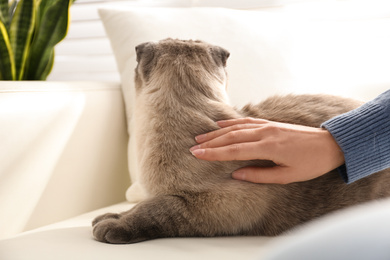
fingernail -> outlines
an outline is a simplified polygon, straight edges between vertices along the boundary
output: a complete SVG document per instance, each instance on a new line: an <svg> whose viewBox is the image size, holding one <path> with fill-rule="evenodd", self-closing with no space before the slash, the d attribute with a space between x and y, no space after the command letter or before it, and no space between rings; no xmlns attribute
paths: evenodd
<svg viewBox="0 0 390 260"><path fill-rule="evenodd" d="M195 150L200 149L200 145L196 145L190 148L190 150L191 152Z"/></svg>
<svg viewBox="0 0 390 260"><path fill-rule="evenodd" d="M226 120L220 120L222 121L217 121L217 125L221 127L224 127L226 124Z"/></svg>
<svg viewBox="0 0 390 260"><path fill-rule="evenodd" d="M201 142L206 139L206 135L208 134L203 134L196 136L195 139L198 143Z"/></svg>
<svg viewBox="0 0 390 260"><path fill-rule="evenodd" d="M232 173L232 178L239 180L245 180L245 175L246 175L245 171L241 170L238 170Z"/></svg>
<svg viewBox="0 0 390 260"><path fill-rule="evenodd" d="M198 156L204 154L205 150L203 149L195 149L197 150L192 150L191 152L194 156Z"/></svg>

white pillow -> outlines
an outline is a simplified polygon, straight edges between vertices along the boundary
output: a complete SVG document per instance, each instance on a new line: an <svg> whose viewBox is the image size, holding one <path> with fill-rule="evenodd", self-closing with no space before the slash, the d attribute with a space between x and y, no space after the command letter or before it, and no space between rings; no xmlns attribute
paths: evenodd
<svg viewBox="0 0 390 260"><path fill-rule="evenodd" d="M136 64L135 46L145 41L157 41L168 37L184 39L199 39L225 48L231 52L227 67L229 75L228 93L233 105L241 106L249 102L257 102L273 94L296 93L328 93L348 96L365 100L373 98L390 87L390 29L390 17L388 13L361 18L348 14L348 18L337 16L318 16L312 13L307 18L298 13L269 10L256 11L215 8L106 8L99 11L112 45L121 77L130 135L129 156L129 166L132 184L126 195L128 201L135 202L144 197L141 186L137 183L138 175L136 155L131 137L131 118L134 95L134 71Z"/></svg>

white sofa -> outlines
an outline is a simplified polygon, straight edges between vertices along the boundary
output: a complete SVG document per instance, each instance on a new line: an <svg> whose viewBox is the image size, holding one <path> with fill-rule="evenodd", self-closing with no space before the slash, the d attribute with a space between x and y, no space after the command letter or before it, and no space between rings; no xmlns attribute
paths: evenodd
<svg viewBox="0 0 390 260"><path fill-rule="evenodd" d="M92 236L91 221L97 215L108 212L121 212L135 205L125 201L125 191L129 184L126 153L128 137L126 133L125 110L119 84L96 82L1 82L0 93L1 156L2 160L0 190L1 221L0 260L47 259L180 259L389 259L390 253L390 201L375 202L348 210L326 217L290 234L278 238L252 237L192 238L158 239L131 245L109 245L95 241ZM15 233L41 225L45 226L17 234ZM69 218L95 208L101 209Z"/></svg>
<svg viewBox="0 0 390 260"><path fill-rule="evenodd" d="M375 202L329 216L280 238L248 237L159 239L131 245L109 245L97 242L92 237L90 224L93 218L101 213L127 211L142 196L136 186L137 174L132 150L128 148L132 102L132 72L135 66L134 46L140 42L170 37L203 39L227 48L232 53L227 65L230 77L229 95L233 104L239 106L250 101L257 102L272 94L295 93L330 93L368 100L390 88L390 30L385 30L390 24L390 10L381 8L364 9L364 1L360 1L360 10L351 9L346 0L334 6L310 6L311 13L302 12L299 4L280 10L271 9L252 11L217 9L105 9L101 14L114 53L118 68L113 82L103 80L97 81L72 75L69 79L82 81L53 81L66 78L68 70L60 71L62 58L58 60L50 82L0 82L0 159L0 259L126 259L130 258L153 259L364 259L371 255L377 259L389 259L390 226L387 220L390 216L390 201ZM323 14L323 7L327 7L327 13ZM74 46L75 39L69 46ZM62 46L69 44L66 40Z"/></svg>

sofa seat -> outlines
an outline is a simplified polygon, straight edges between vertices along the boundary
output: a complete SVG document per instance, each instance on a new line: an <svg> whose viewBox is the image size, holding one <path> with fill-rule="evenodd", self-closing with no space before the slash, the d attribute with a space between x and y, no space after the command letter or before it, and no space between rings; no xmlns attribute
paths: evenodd
<svg viewBox="0 0 390 260"><path fill-rule="evenodd" d="M132 244L119 245L107 244L96 241L93 237L91 223L96 216L109 212L124 212L136 204L124 202L90 212L71 219L22 233L11 238L0 240L0 260L13 260L38 259L42 260L83 259L87 260L112 259L146 259L193 260L224 259L280 260L284 259L293 260L329 260L348 259L361 260L365 259L386 260L390 259L390 198L380 201L376 201L338 211L308 223L284 235L277 237L226 237L204 238L168 238L158 239Z"/></svg>
<svg viewBox="0 0 390 260"><path fill-rule="evenodd" d="M262 249L270 239L266 237L228 237L206 238L179 238L159 239L128 245L120 245L104 244L93 239L91 223L94 217L109 212L120 212L128 210L135 205L127 202L123 202L114 205L90 212L71 219L23 233L11 238L0 241L0 259L4 260L45 259L67 260L72 259L91 259L95 260L104 259L161 259L180 260L184 259L188 260L193 259L254 259L260 254Z"/></svg>

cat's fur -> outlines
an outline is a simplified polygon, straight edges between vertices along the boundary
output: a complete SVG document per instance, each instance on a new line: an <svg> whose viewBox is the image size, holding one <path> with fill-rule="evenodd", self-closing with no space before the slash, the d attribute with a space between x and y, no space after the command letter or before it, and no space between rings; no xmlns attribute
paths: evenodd
<svg viewBox="0 0 390 260"><path fill-rule="evenodd" d="M269 166L274 164L268 161L214 162L197 160L188 149L196 144L194 136L219 128L214 121L249 116L278 121L318 127L323 122L332 117L355 108L361 104L352 100L333 96L319 95L290 95L282 97L272 97L257 105L249 105L238 111L228 104L225 89L227 81L225 67L229 53L222 48L198 41L186 41L167 39L156 43L145 43L137 46L136 91L136 100L134 118L137 130L130 138L136 138L142 181L149 194L149 198L128 211L120 214L107 214L97 217L93 222L93 234L98 241L113 243L132 243L155 238L168 237L248 235L277 235L295 226L338 209L390 195L390 171L384 171L347 185L335 171L329 173L310 181L285 185L265 185L233 180L230 175L234 170L247 165Z"/></svg>

